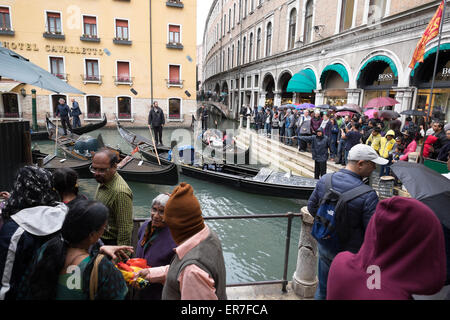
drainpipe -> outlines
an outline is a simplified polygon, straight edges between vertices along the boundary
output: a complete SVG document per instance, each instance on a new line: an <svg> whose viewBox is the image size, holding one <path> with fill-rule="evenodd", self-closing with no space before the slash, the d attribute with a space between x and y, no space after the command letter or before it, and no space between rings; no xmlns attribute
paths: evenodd
<svg viewBox="0 0 450 320"><path fill-rule="evenodd" d="M152 2L153 1L149 0L149 8L150 26L150 72L151 86L150 84L151 90L151 104L153 104L153 73L152 54Z"/></svg>

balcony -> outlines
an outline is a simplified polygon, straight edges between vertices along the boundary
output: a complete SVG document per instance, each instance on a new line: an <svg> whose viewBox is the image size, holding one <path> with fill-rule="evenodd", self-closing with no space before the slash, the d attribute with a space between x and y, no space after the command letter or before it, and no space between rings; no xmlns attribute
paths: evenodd
<svg viewBox="0 0 450 320"><path fill-rule="evenodd" d="M184 80L182 80L176 79L178 80L170 79L165 79L167 84L168 89L170 87L178 87L182 88L183 86L183 84Z"/></svg>
<svg viewBox="0 0 450 320"><path fill-rule="evenodd" d="M166 5L166 6L179 8L183 8L184 6L183 2L180 0L167 0Z"/></svg>
<svg viewBox="0 0 450 320"><path fill-rule="evenodd" d="M81 75L82 79L82 80L84 84L91 83L101 84L103 76L99 75Z"/></svg>
<svg viewBox="0 0 450 320"><path fill-rule="evenodd" d="M120 76L113 76L115 85L128 85L132 86L133 85L134 77Z"/></svg>
<svg viewBox="0 0 450 320"><path fill-rule="evenodd" d="M54 39L63 40L65 39L65 35L60 31L46 31L43 33L43 37L49 39Z"/></svg>
<svg viewBox="0 0 450 320"><path fill-rule="evenodd" d="M125 45L132 45L132 41L127 38L126 39L124 38L120 38L116 37L112 39L114 44Z"/></svg>
<svg viewBox="0 0 450 320"><path fill-rule="evenodd" d="M15 32L11 29L7 27L0 27L0 35L13 36L14 36Z"/></svg>
<svg viewBox="0 0 450 320"><path fill-rule="evenodd" d="M67 82L68 78L68 74L62 73L53 73L51 74L58 78L62 80Z"/></svg>
<svg viewBox="0 0 450 320"><path fill-rule="evenodd" d="M87 35L85 34L80 37L81 42L82 41L93 42L99 43L100 42L100 38L96 35Z"/></svg>
<svg viewBox="0 0 450 320"><path fill-rule="evenodd" d="M170 49L177 49L182 50L184 48L182 44L180 43L179 43L170 42L166 44L166 47Z"/></svg>

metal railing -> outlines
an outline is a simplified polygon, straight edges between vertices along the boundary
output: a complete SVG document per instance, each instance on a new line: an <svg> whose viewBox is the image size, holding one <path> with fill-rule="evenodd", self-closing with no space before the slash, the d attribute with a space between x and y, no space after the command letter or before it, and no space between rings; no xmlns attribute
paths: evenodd
<svg viewBox="0 0 450 320"><path fill-rule="evenodd" d="M115 85L123 84L130 85L131 87L132 83L133 85L134 77L124 76L113 76L114 81Z"/></svg>
<svg viewBox="0 0 450 320"><path fill-rule="evenodd" d="M81 76L84 83L97 83L101 85L103 76L101 75L90 75L82 74Z"/></svg>
<svg viewBox="0 0 450 320"><path fill-rule="evenodd" d="M284 214L270 214L248 215L224 216L218 216L202 217L206 220L223 220L246 219L263 219L286 218L288 219L287 226L285 242L285 253L283 269L283 278L280 280L258 281L251 282L235 283L227 284L226 287L238 287L254 285L282 284L282 291L287 293L287 289L288 282L287 278L289 257L289 251L291 240L292 222L294 217L302 217L302 213L295 213L289 212ZM134 228L133 232L134 236L133 243L137 243L137 231L139 228L140 224L147 220L142 218L134 218Z"/></svg>

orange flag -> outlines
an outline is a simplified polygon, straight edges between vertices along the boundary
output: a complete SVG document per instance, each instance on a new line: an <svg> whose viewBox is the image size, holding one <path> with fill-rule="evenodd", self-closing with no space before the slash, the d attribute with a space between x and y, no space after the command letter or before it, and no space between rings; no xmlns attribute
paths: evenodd
<svg viewBox="0 0 450 320"><path fill-rule="evenodd" d="M442 1L435 14L429 23L422 37L417 45L410 63L409 66L412 69L414 69L416 62L423 62L423 58L425 53L425 48L427 43L438 35L440 27L444 5L445 1Z"/></svg>

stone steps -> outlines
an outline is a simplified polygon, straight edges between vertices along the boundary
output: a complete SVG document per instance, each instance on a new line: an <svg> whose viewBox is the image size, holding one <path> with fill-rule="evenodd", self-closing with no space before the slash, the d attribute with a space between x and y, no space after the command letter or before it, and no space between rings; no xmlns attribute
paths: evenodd
<svg viewBox="0 0 450 320"><path fill-rule="evenodd" d="M295 147L285 145L277 140L271 139L259 134L252 130L241 129L235 138L239 146L247 148L251 142L252 148L249 150L258 163L269 164L284 171L291 171L297 174L309 177L314 177L314 160L312 160L312 155L308 152L299 152L297 148ZM327 166L327 172L334 172L340 170L343 166L337 165L332 161L328 161Z"/></svg>

